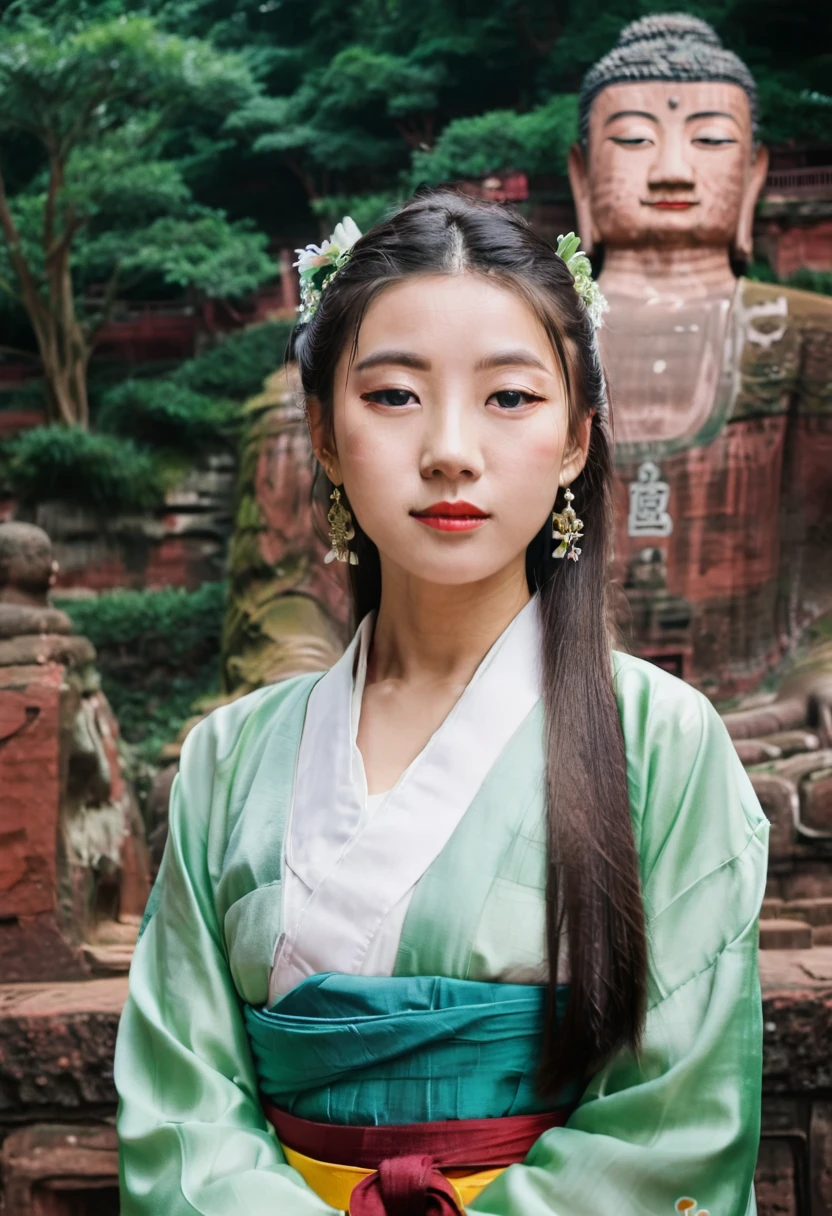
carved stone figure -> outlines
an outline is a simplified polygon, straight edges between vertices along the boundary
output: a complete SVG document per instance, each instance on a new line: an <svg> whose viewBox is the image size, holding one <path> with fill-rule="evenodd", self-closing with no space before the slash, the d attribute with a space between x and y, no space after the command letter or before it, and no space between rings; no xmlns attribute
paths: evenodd
<svg viewBox="0 0 832 1216"><path fill-rule="evenodd" d="M235 527L230 550L230 587L223 637L223 681L226 693L238 695L291 676L327 668L339 658L347 639L349 607L344 569L340 563L325 564L328 545L317 531L313 514L313 457L305 419L296 392L282 369L269 378L262 393L248 402L245 408L248 423L242 446Z"/></svg>
<svg viewBox="0 0 832 1216"><path fill-rule="evenodd" d="M48 594L58 572L47 534L31 524L0 524L0 788L3 794L0 827L0 973L6 981L75 978L96 969L111 969L115 956L129 956L130 940L149 893L147 860L139 814L122 774L117 747L118 726L100 686L92 644L74 634L67 614L49 606Z"/></svg>
<svg viewBox="0 0 832 1216"><path fill-rule="evenodd" d="M807 623L832 606L832 299L736 276L735 269L750 259L754 208L766 176L767 153L757 140L757 98L753 77L706 23L688 15L647 16L623 29L617 46L587 73L580 97L580 141L570 155L570 176L584 248L604 258L599 282L611 305L601 337L614 401L619 475L617 573L627 596L621 619L635 651L666 666L718 698L748 691L791 656ZM644 582L646 551L652 576Z"/></svg>

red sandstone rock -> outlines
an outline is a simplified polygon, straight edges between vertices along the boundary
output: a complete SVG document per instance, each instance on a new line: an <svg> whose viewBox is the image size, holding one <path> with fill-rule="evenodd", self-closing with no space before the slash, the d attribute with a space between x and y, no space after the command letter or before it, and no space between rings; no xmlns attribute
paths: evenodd
<svg viewBox="0 0 832 1216"><path fill-rule="evenodd" d="M828 864L820 860L806 859L790 873L785 873L779 876L778 885L779 893L786 902L802 899L822 899L830 897L830 876Z"/></svg>
<svg viewBox="0 0 832 1216"><path fill-rule="evenodd" d="M806 826L818 831L832 833L832 762L829 766L814 771L805 778L801 786L801 800L802 820Z"/></svg>
<svg viewBox="0 0 832 1216"><path fill-rule="evenodd" d="M0 640L0 668L8 666L21 666L54 662L66 664L79 664L92 662L95 658L95 649L87 639L75 636L55 635L36 635L32 634Z"/></svg>
<svg viewBox="0 0 832 1216"><path fill-rule="evenodd" d="M818 1213L832 1213L832 1101L818 1101L813 1104L810 1126L812 1210Z"/></svg>
<svg viewBox="0 0 832 1216"><path fill-rule="evenodd" d="M760 742L771 746L779 750L784 757L797 753L815 751L820 750L820 741L818 735L809 731L800 729L778 731L762 737Z"/></svg>
<svg viewBox="0 0 832 1216"><path fill-rule="evenodd" d="M0 638L12 638L27 634L71 634L73 629L70 619L64 612L54 608L25 606L17 604L0 602Z"/></svg>
<svg viewBox="0 0 832 1216"><path fill-rule="evenodd" d="M796 1207L794 1159L793 1153L788 1143L778 1140L764 1139L761 1143L755 1175L755 1185L758 1216L801 1216Z"/></svg>
<svg viewBox="0 0 832 1216"><path fill-rule="evenodd" d="M743 765L750 766L781 758L783 753L780 748L761 739L733 739L735 749Z"/></svg>
<svg viewBox="0 0 832 1216"><path fill-rule="evenodd" d="M749 739L769 735L775 732L797 728L805 725L807 708L805 696L771 703L770 705L723 714L722 718L732 739Z"/></svg>
<svg viewBox="0 0 832 1216"><path fill-rule="evenodd" d="M148 863L140 818L121 771L117 724L103 694L92 662L95 652L88 640L68 633L69 619L49 607L46 596L56 574L48 536L30 525L0 525L0 789L3 795L0 828L0 975L5 981L80 978L90 973L79 946L106 921L142 912L148 893ZM42 633L54 625L56 633Z"/></svg>
<svg viewBox="0 0 832 1216"><path fill-rule="evenodd" d="M771 768L775 774L796 785L799 795L799 817L801 825L811 831L827 832L832 833L832 749L824 749L810 753L801 753L773 763Z"/></svg>
<svg viewBox="0 0 832 1216"><path fill-rule="evenodd" d="M788 1143L774 1139L764 1139L760 1144L760 1150L754 1175L754 1187L757 1192L757 1206L758 1216L802 1216L797 1209L797 1200L794 1191L794 1155Z"/></svg>
<svg viewBox="0 0 832 1216"><path fill-rule="evenodd" d="M792 856L795 833L795 820L799 811L799 803L796 785L785 777L772 773L764 773L752 772L749 776L763 810L770 822L769 853L770 861L786 861Z"/></svg>
<svg viewBox="0 0 832 1216"><path fill-rule="evenodd" d="M107 1125L63 1125L41 1124L12 1133L5 1141L0 1156L4 1182L4 1207L9 1216L71 1216L88 1210L118 1212L118 1147L115 1129Z"/></svg>
<svg viewBox="0 0 832 1216"><path fill-rule="evenodd" d="M799 920L777 919L775 920L760 920L760 950L809 949L812 944L812 933L811 928L805 921Z"/></svg>
<svg viewBox="0 0 832 1216"><path fill-rule="evenodd" d="M832 898L821 898L819 899L800 899L787 902L782 905L780 915L785 918L803 920L813 926L823 926L832 925Z"/></svg>

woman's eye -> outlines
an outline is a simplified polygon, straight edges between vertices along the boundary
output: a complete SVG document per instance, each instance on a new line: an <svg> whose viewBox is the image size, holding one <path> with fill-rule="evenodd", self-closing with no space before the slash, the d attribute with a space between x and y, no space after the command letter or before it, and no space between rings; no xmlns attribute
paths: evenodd
<svg viewBox="0 0 832 1216"><path fill-rule="evenodd" d="M516 409L531 402L541 400L541 398L529 393L518 390L502 390L492 394L492 399L495 400L501 409L510 410Z"/></svg>
<svg viewBox="0 0 832 1216"><path fill-rule="evenodd" d="M407 406L414 395L410 390L389 389L387 390L380 390L361 395L362 399L386 406L395 407Z"/></svg>

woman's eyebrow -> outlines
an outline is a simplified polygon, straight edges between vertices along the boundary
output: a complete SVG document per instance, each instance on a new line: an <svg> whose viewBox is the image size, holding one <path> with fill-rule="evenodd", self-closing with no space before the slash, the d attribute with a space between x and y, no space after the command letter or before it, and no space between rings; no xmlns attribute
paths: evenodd
<svg viewBox="0 0 832 1216"><path fill-rule="evenodd" d="M480 359L475 366L475 371L507 366L530 366L547 372L551 370L543 361L530 351L522 349L515 349L498 352Z"/></svg>
<svg viewBox="0 0 832 1216"><path fill-rule="evenodd" d="M383 365L397 365L430 372L432 366L429 360L411 352L391 349L377 351L363 358L354 365L354 371L359 372ZM547 372L551 371L546 364L530 351L522 349L499 351L482 358L475 364L474 370L478 371L507 366L530 366Z"/></svg>
<svg viewBox="0 0 832 1216"><path fill-rule="evenodd" d="M406 351L392 350L380 350L365 357L354 365L354 371L358 372L382 365L397 365L425 371L429 371L431 367L430 362L422 357Z"/></svg>

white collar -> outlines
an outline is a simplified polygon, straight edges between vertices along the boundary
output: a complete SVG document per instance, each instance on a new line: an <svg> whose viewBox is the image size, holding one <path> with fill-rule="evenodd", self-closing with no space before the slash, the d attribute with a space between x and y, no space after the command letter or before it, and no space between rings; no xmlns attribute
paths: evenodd
<svg viewBox="0 0 832 1216"><path fill-rule="evenodd" d="M308 975L331 968L326 960L338 957L341 969L356 974L383 919L424 873L444 847L502 751L541 696L539 603L534 596L490 648L454 707L372 817L367 816L366 785L351 712L355 688L363 685L374 618L365 617L345 654L315 686L309 700L299 753L292 809L287 827L286 863L310 893L294 925L287 924L275 967L280 966L284 991Z"/></svg>

